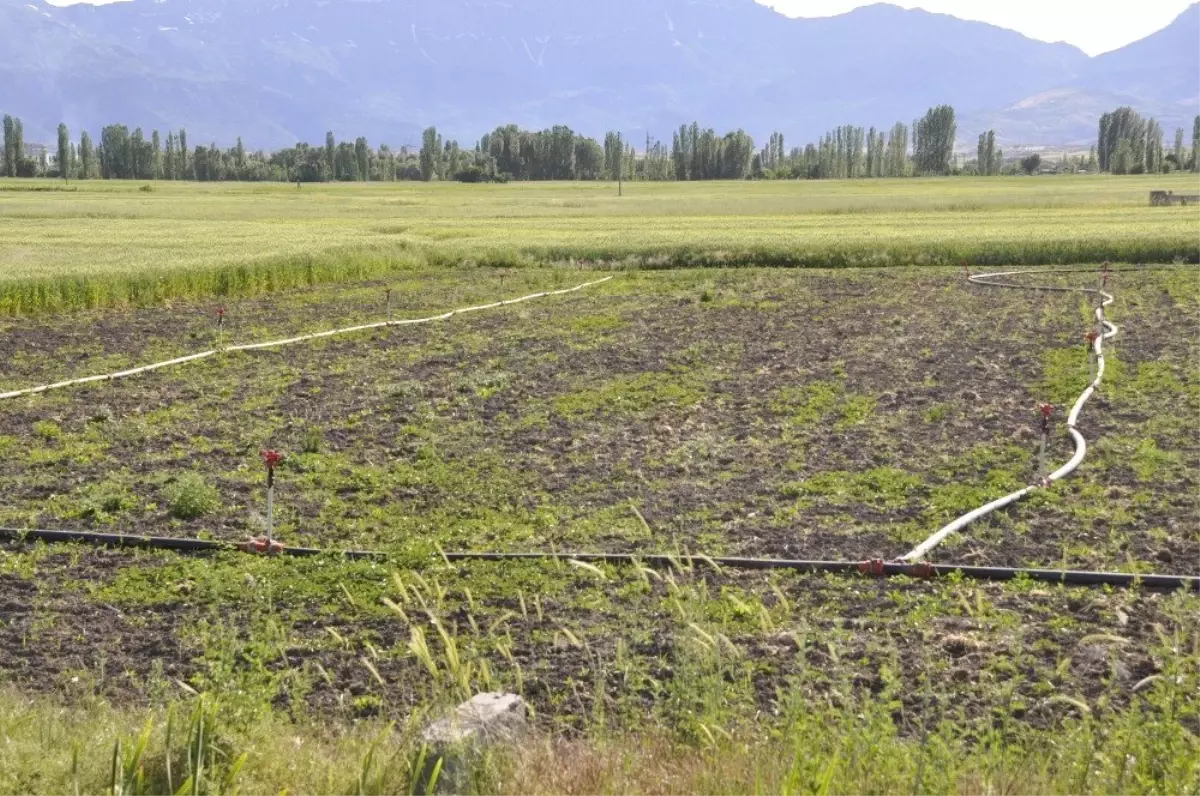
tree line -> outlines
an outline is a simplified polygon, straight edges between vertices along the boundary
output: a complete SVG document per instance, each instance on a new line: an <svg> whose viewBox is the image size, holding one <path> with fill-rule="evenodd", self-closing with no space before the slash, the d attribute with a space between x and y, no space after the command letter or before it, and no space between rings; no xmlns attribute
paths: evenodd
<svg viewBox="0 0 1200 796"><path fill-rule="evenodd" d="M618 132L610 132L600 141L580 134L565 125L535 132L512 125L498 127L469 147L443 138L434 126L424 130L420 146L372 147L364 137L342 142L330 131L321 145L301 144L273 151L247 150L239 136L234 146L223 150L214 144L189 146L187 130L145 133L119 124L105 126L95 143L86 130L73 142L65 124L59 124L56 149L27 146L20 118L3 116L2 176L152 180L333 182L414 180L419 181L505 182L511 180L587 180L850 179L965 174L986 176L1038 171L1043 164L1036 154L1010 163L996 146L995 130L979 134L975 159L959 162L953 151L958 127L954 107L942 104L909 125L898 121L888 130L850 125L836 127L812 143L788 149L783 133L774 133L761 150L743 129L722 134L694 123L681 126L667 143L647 135L641 153ZM1125 106L1100 117L1098 142L1086 158L1064 159L1056 169L1136 174L1199 169L1200 115L1195 118L1190 149L1184 149L1184 129L1176 129L1172 148L1165 147L1161 125Z"/></svg>
<svg viewBox="0 0 1200 796"><path fill-rule="evenodd" d="M873 127L866 129L850 125L837 127L819 138L818 142L786 150L783 133L774 133L766 147L756 155L751 168L753 177L771 179L817 179L903 177L918 174L917 166L918 158L932 168L926 174L949 174L954 167L948 158L944 163L933 164L926 151L909 152L910 127L898 122L886 133Z"/></svg>
<svg viewBox="0 0 1200 796"><path fill-rule="evenodd" d="M59 127L59 147L53 159L43 150L41 160L25 156L20 120L5 116L5 175L92 179L236 180L317 182L324 181L459 180L469 182L521 180L701 180L788 177L815 179L854 176L903 176L915 173L908 150L908 127L898 123L888 138L872 129L868 139L860 128L839 127L813 144L786 152L782 134L773 134L771 147L759 153L753 138L742 129L722 134L694 123L679 127L669 144L647 135L641 153L619 133L609 132L601 142L562 126L531 132L512 124L494 129L469 148L442 137L434 126L424 131L420 148L371 148L364 138L339 142L330 131L322 147L304 143L271 152L247 150L239 137L234 147L222 150L215 145L189 147L186 130L168 131L166 137L117 124L104 127L95 145L86 131L73 143L64 124ZM948 159L928 173L949 173Z"/></svg>
<svg viewBox="0 0 1200 796"><path fill-rule="evenodd" d="M1200 171L1200 115L1194 118L1190 151L1184 147L1184 128L1176 128L1172 147L1168 150L1164 145L1164 131L1156 120L1144 118L1130 107L1126 106L1103 114L1100 119L1096 150L1099 169L1116 174L1158 173L1171 170Z"/></svg>

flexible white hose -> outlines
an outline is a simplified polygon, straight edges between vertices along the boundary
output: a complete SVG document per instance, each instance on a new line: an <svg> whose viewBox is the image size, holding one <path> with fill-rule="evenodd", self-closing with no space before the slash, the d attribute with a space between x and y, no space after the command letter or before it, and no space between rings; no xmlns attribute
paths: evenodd
<svg viewBox="0 0 1200 796"><path fill-rule="evenodd" d="M15 398L88 383L122 378L170 366L182 364L202 359L225 352L263 350L323 338L385 327L421 324L451 319L454 315L485 310L545 297L567 294L606 282L615 277L610 276L568 288L552 291L546 291L484 305L456 309L439 315L423 318L386 321L337 329L266 342L225 347L220 349L212 349L172 359L111 373L90 376L1 393L0 400Z"/></svg>
<svg viewBox="0 0 1200 796"><path fill-rule="evenodd" d="M173 365L180 364L205 358L217 354L218 350L208 350L199 353L112 373L79 378L25 389L1 394L0 399L12 398L24 395L34 394L56 389L93 382L121 378Z"/></svg>
<svg viewBox="0 0 1200 796"><path fill-rule="evenodd" d="M1075 402L1067 418L1067 427L1076 449L1068 462L1048 476L1045 483L1028 486L1007 495L963 515L941 528L899 560L907 562L921 560L947 537L975 521L1015 502L1036 489L1062 479L1073 473L1084 460L1087 450L1086 440L1076 427L1081 410L1098 388L1105 370L1103 342L1118 334L1118 327L1104 319L1104 309L1114 301L1113 296L1100 289L1051 286L1030 286L1014 283L984 281L1020 274L1037 274L1067 272L1080 273L1079 269L1039 269L1010 271L969 276L969 282L992 287L1097 294L1104 298L1095 311L1097 321L1105 331L1092 343L1097 362L1096 376Z"/></svg>

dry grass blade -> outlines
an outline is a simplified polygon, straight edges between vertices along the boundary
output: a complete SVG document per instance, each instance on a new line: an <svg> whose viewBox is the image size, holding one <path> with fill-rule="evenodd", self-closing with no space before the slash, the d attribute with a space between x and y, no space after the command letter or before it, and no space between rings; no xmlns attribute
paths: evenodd
<svg viewBox="0 0 1200 796"><path fill-rule="evenodd" d="M593 574L603 580L607 580L605 573L598 567L590 563L576 559L567 559L568 564L578 569L584 570Z"/></svg>
<svg viewBox="0 0 1200 796"><path fill-rule="evenodd" d="M367 657L360 657L359 660L363 665L371 674L376 681L382 686L386 687L386 683L376 667Z"/></svg>
<svg viewBox="0 0 1200 796"><path fill-rule="evenodd" d="M1127 645L1131 643L1130 639L1110 634L1091 634L1080 639L1079 644L1082 646L1091 645L1106 644Z"/></svg>
<svg viewBox="0 0 1200 796"><path fill-rule="evenodd" d="M402 607L387 597L382 597L381 602L399 616L407 623L411 624L411 621L407 614Z"/></svg>
<svg viewBox="0 0 1200 796"><path fill-rule="evenodd" d="M1076 708L1085 714L1091 713L1091 709L1086 702L1079 698L1062 694L1058 694L1047 698L1046 705L1059 704L1066 704Z"/></svg>

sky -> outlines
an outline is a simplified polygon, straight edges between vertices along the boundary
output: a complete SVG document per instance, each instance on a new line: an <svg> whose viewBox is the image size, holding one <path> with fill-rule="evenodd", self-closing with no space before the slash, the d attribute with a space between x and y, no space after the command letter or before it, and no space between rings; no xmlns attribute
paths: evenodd
<svg viewBox="0 0 1200 796"><path fill-rule="evenodd" d="M895 5L948 14L965 19L980 21L1015 30L1029 37L1049 42L1065 41L1078 47L1089 55L1096 55L1119 48L1164 28L1195 0L1139 0L1128 9L1105 9L1099 0L924 0L919 2L887 0ZM758 0L789 16L819 17L840 14L869 3L853 0Z"/></svg>
<svg viewBox="0 0 1200 796"><path fill-rule="evenodd" d="M1106 11L1099 0L923 0L916 2L889 0L894 5L948 14L965 19L980 21L1015 30L1029 37L1049 42L1067 41L1091 56L1119 48L1165 27L1194 0L1137 0L1136 10ZM757 0L789 16L818 17L840 14L870 3L859 0ZM55 5L67 5L80 0L48 0ZM114 0L81 0L87 2L110 2Z"/></svg>

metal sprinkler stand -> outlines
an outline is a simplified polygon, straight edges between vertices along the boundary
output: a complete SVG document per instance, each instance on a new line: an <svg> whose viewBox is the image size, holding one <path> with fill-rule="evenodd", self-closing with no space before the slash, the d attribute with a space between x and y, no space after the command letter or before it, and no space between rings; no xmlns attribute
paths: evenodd
<svg viewBox="0 0 1200 796"><path fill-rule="evenodd" d="M1047 403L1039 403L1038 408L1042 418L1041 425L1041 438L1037 476L1040 484L1047 484L1046 460L1048 443L1050 433L1050 418L1055 410L1054 405Z"/></svg>
<svg viewBox="0 0 1200 796"><path fill-rule="evenodd" d="M266 521L266 537L268 551L274 547L273 530L274 474L276 465L283 459L283 455L274 450L265 449L260 452L267 469L267 498Z"/></svg>

